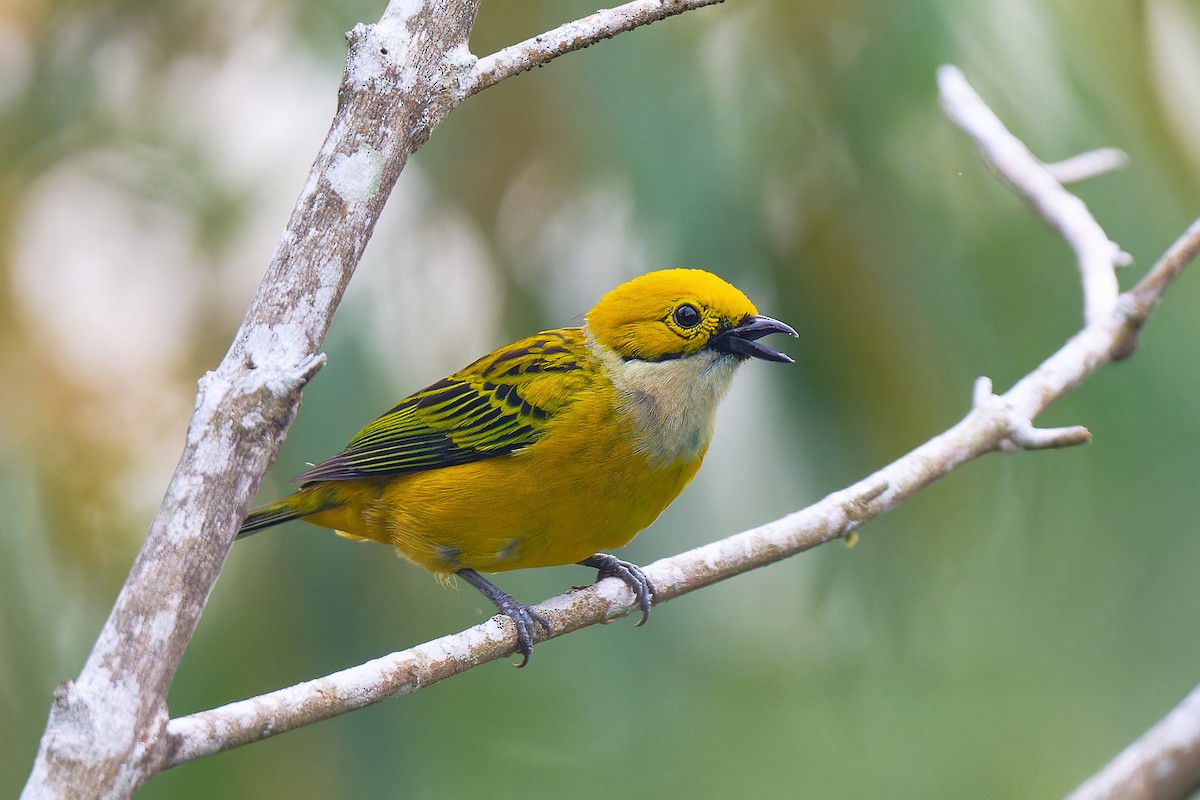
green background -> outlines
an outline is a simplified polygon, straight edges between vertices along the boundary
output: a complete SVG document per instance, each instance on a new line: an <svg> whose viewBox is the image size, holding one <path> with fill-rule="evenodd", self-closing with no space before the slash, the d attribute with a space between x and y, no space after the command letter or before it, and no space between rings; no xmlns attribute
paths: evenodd
<svg viewBox="0 0 1200 800"><path fill-rule="evenodd" d="M1004 391L1079 328L1082 308L1074 259L1064 243L991 176L938 108L935 67L956 63L1008 125L1046 162L1112 144L1131 154L1130 167L1077 188L1112 238L1136 258L1121 283L1129 287L1200 211L1200 9L1185 0L729 2L609 40L489 90L458 108L406 168L325 344L330 361L310 385L262 500L402 396L507 341L538 329L575 324L604 290L653 267L701 266L722 274L802 335L785 346L797 365L748 364L722 409L711 453L694 486L622 555L643 564L778 517L857 480L956 422L968 409L973 379L986 374ZM1038 421L1088 426L1095 442L1071 450L984 457L865 527L855 549L837 543L661 606L643 629L624 620L539 646L528 670L496 662L407 697L166 772L146 784L142 797L536 797L679 796L971 798L1049 797L1066 793L1168 710L1200 679L1200 492L1195 491L1200 280L1186 273L1149 324L1136 357L1104 370ZM26 780L55 684L77 674L147 528L182 446L198 377L221 359L332 118L344 55L343 31L382 12L374 3L0 0L0 720L0 795L12 796ZM299 525L235 546L171 690L170 711L180 715L304 680L474 624L489 611L472 590L450 591L383 550ZM586 2L484 2L471 47L480 56L595 9ZM504 588L531 603L591 578L577 567L504 575Z"/></svg>

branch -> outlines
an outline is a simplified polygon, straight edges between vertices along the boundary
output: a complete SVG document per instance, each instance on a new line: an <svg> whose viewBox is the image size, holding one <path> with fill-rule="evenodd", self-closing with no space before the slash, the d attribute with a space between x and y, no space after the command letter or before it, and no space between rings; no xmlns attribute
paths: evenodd
<svg viewBox="0 0 1200 800"><path fill-rule="evenodd" d="M1130 315L1141 324L1157 306L1167 288L1179 277L1183 270L1200 251L1200 220L1196 220L1181 236L1172 247L1155 265L1126 295L1130 305Z"/></svg>
<svg viewBox="0 0 1200 800"><path fill-rule="evenodd" d="M69 796L86 787L100 795L127 796L162 765L167 691L248 504L293 419L303 386L321 365L320 344L387 197L408 157L453 106L439 89L444 73L464 49L479 0L458 0L441 15L424 14L416 3L392 2L376 26L358 26L349 34L350 51L335 119L231 348L216 370L203 376L184 451L146 540L79 677L58 687L32 774L25 789L25 797Z"/></svg>
<svg viewBox="0 0 1200 800"><path fill-rule="evenodd" d="M1087 442L1091 435L1082 426L1041 430L1032 424L1039 414L1105 364L1131 351L1137 333L1169 284L1200 246L1200 221L1181 238L1130 295L1113 295L1102 314L1097 296L1089 296L1095 319L1007 393L997 396L987 378L976 381L971 410L957 425L867 478L803 510L757 528L649 565L644 570L657 587L655 602L663 602L850 534L865 522L890 509L954 469L986 453L1068 446ZM517 641L511 620L498 616L468 629L319 679L171 721L166 732L171 741L171 766L270 736L396 696L405 695L480 664L512 654ZM940 72L946 112L975 139L985 160L1008 180L1035 208L1043 208L1070 241L1109 241L1081 202L1068 194L999 123L957 71L947 67ZM612 579L555 597L538 607L553 623L553 634L539 638L553 638L636 611L633 595L622 582ZM1086 263L1084 287L1116 282L1111 259ZM1024 161L1010 156L1015 143L1025 154ZM1004 166L990 161L993 153L1004 159Z"/></svg>
<svg viewBox="0 0 1200 800"><path fill-rule="evenodd" d="M1069 795L1067 800L1161 800L1191 797L1200 787L1200 686L1198 686L1168 715L1122 752L1100 772L1089 779Z"/></svg>
<svg viewBox="0 0 1200 800"><path fill-rule="evenodd" d="M1085 181L1128 166L1129 158L1125 151L1115 148L1102 148L1097 150L1086 152L1059 162L1043 164L1056 181L1064 186Z"/></svg>
<svg viewBox="0 0 1200 800"><path fill-rule="evenodd" d="M1171 800L1189 797L1200 790L1200 687L1197 687L1161 721L1068 796L1068 800L1105 800L1123 798L1134 800ZM1135 349L1142 325L1161 300L1163 293L1179 276L1184 268L1200 251L1200 219L1192 224L1142 280L1123 296L1134 330L1128 343L1128 353Z"/></svg>
<svg viewBox="0 0 1200 800"><path fill-rule="evenodd" d="M725 0L636 0L615 8L599 10L588 17L571 22L480 59L475 66L460 82L459 91L464 99L504 79L544 65L556 57L582 49L623 32L691 10L720 3Z"/></svg>
<svg viewBox="0 0 1200 800"><path fill-rule="evenodd" d="M58 686L24 798L75 796L81 793L126 797L169 761L172 740L165 736L167 691L249 503L296 413L302 388L324 362L319 347L387 199L408 158L465 97L516 73L597 40L708 3L702 2L638 2L559 28L550 50L521 46L503 51L481 70L466 46L480 0L392 0L377 24L356 26L348 35L349 54L333 123L230 350L216 369L202 377L186 446L144 544L79 677Z"/></svg>
<svg viewBox="0 0 1200 800"><path fill-rule="evenodd" d="M1037 159L1020 140L1013 136L968 83L957 68L947 65L939 69L938 76L944 110L950 118L974 140L984 159L1075 251L1083 285L1085 322L1089 325L1097 324L1112 311L1119 289L1113 266L1126 266L1131 258L1111 241L1080 199L1066 191L1051 169ZM1088 160L1082 163L1091 175L1123 165L1124 161L1109 155L1098 157L1087 153ZM1070 179L1078 179L1080 162L1072 159L1057 166L1059 171L1068 170Z"/></svg>
<svg viewBox="0 0 1200 800"><path fill-rule="evenodd" d="M1015 416L1008 404L988 391L980 403L957 425L864 480L784 518L644 567L655 588L656 604L783 559L848 534L873 517L888 510L963 463L1000 447L1019 429L1032 426ZM174 740L171 766L245 744L397 696L406 695L478 665L512 654L517 640L511 621L499 615L471 628L313 681L170 721L167 735ZM629 588L616 579L606 579L594 585L560 595L536 607L553 622L553 635L537 632L538 642L623 616L638 609Z"/></svg>

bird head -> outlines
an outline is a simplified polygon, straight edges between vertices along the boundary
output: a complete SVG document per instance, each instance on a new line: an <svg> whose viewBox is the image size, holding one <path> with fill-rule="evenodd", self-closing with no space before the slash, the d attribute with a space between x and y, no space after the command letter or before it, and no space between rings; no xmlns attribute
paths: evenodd
<svg viewBox="0 0 1200 800"><path fill-rule="evenodd" d="M752 358L791 363L790 357L766 346L757 340L772 333L798 334L790 326L760 314L744 293L715 275L698 269L669 269L645 274L625 283L606 294L587 315L587 327L597 342L627 360L655 362L691 356L707 349L740 360Z"/></svg>

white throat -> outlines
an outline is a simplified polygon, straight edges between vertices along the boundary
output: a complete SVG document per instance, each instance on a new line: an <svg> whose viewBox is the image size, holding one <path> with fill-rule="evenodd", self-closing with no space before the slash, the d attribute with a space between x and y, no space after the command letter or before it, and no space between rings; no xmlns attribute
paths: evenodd
<svg viewBox="0 0 1200 800"><path fill-rule="evenodd" d="M727 391L741 358L705 349L691 356L655 362L622 359L618 354L597 342L590 332L586 332L586 344L599 359L617 389L621 410L633 420L637 436L636 449L645 454L654 466L665 466L680 460L691 461L701 456L711 440L717 406Z"/></svg>

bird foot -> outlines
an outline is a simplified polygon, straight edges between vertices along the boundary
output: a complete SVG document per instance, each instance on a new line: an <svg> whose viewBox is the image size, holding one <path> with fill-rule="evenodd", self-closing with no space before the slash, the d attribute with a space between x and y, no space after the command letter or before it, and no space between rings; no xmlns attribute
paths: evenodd
<svg viewBox="0 0 1200 800"><path fill-rule="evenodd" d="M498 611L512 620L516 626L518 642L517 650L523 657L522 661L514 666L521 668L527 666L533 648L536 631L535 625L539 625L549 634L553 632L549 619L529 606L523 604L472 569L462 569L456 573L476 588L495 605Z"/></svg>
<svg viewBox="0 0 1200 800"><path fill-rule="evenodd" d="M598 553L578 563L598 570L597 582L608 577L620 578L634 593L643 616L634 626L641 626L648 618L655 591L653 584L639 566L605 553Z"/></svg>

